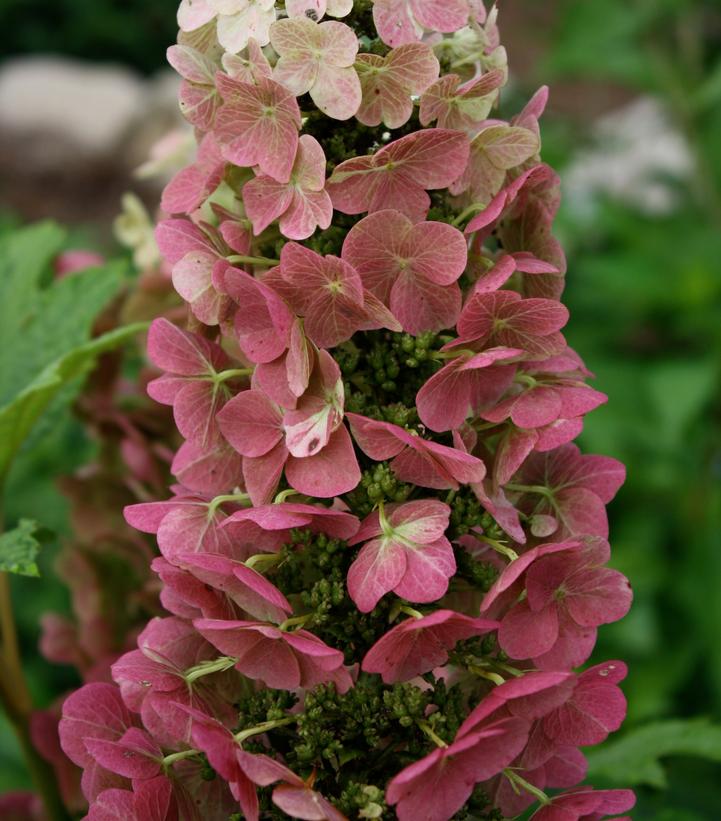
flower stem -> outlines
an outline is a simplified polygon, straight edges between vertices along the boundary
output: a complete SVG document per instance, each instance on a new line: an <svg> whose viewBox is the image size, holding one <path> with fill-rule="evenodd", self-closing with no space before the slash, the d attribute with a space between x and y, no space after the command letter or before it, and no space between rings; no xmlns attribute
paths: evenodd
<svg viewBox="0 0 721 821"><path fill-rule="evenodd" d="M423 614L415 609L405 605L401 605L398 610L410 616L415 619L419 619L423 618Z"/></svg>
<svg viewBox="0 0 721 821"><path fill-rule="evenodd" d="M457 227L469 217L484 210L487 206L477 203L473 203L463 210L451 223L453 226Z"/></svg>
<svg viewBox="0 0 721 821"><path fill-rule="evenodd" d="M189 684L205 676L225 671L231 668L237 663L238 659L234 657L225 656L212 660L204 661L184 671L184 675L185 681Z"/></svg>
<svg viewBox="0 0 721 821"><path fill-rule="evenodd" d="M278 563L282 558L282 553L261 553L251 556L244 562L245 566L255 570L260 573L264 572L264 570Z"/></svg>
<svg viewBox="0 0 721 821"><path fill-rule="evenodd" d="M494 539L484 536L478 536L479 539L490 546L497 552L507 557L510 561L514 561L518 559L518 554L511 548Z"/></svg>
<svg viewBox="0 0 721 821"><path fill-rule="evenodd" d="M306 624L312 617L312 614L306 614L306 615L290 618L286 620L279 625L279 629L284 632L288 631L292 627L298 626L299 628Z"/></svg>
<svg viewBox="0 0 721 821"><path fill-rule="evenodd" d="M511 769L506 767L502 772L510 782L512 787L517 794L518 792L518 787L533 795L541 804L545 806L550 804L551 802L547 794L537 787L529 782Z"/></svg>
<svg viewBox="0 0 721 821"><path fill-rule="evenodd" d="M240 264L274 266L280 264L280 260L271 258L239 255L233 255L226 257L227 262L234 264Z"/></svg>
<svg viewBox="0 0 721 821"><path fill-rule="evenodd" d="M32 702L23 672L11 599L9 580L6 573L0 573L0 629L2 636L2 651L0 655L0 703L14 730L22 751L27 768L35 786L42 799L47 816L50 821L69 821L70 817L65 808L52 767L35 749L30 735L29 722L32 711Z"/></svg>
<svg viewBox="0 0 721 821"><path fill-rule="evenodd" d="M215 374L214 382L219 383L235 378L252 375L255 369L253 368L241 368L239 369L228 369Z"/></svg>
<svg viewBox="0 0 721 821"><path fill-rule="evenodd" d="M209 517L213 516L219 506L225 503L233 502L241 504L246 504L251 501L249 495L245 493L238 493L236 494L227 494L214 497L208 505L208 513Z"/></svg>
<svg viewBox="0 0 721 821"><path fill-rule="evenodd" d="M511 483L504 485L504 488L513 492L530 493L535 493L550 498L552 497L552 493L547 487L538 485L526 485Z"/></svg>
<svg viewBox="0 0 721 821"><path fill-rule="evenodd" d="M183 751L177 752L164 757L162 763L163 768L166 769L176 762L191 757L201 755L201 751L194 749L189 749Z"/></svg>
<svg viewBox="0 0 721 821"><path fill-rule="evenodd" d="M505 679L499 674L482 668L476 665L469 665L468 668L469 672L486 679L498 686L505 683Z"/></svg>
<svg viewBox="0 0 721 821"><path fill-rule="evenodd" d="M265 722L248 729L241 731L234 736L235 740L240 744L248 738L271 730L283 726L296 722L300 716L292 716L282 719L274 720Z"/></svg>
<svg viewBox="0 0 721 821"><path fill-rule="evenodd" d="M449 745L435 733L427 722L422 720L417 721L417 725L424 733L429 738L440 748L447 748Z"/></svg>

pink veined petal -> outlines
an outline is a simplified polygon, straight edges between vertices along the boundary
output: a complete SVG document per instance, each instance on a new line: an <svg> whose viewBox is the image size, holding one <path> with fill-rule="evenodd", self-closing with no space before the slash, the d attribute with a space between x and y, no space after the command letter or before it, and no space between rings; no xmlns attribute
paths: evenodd
<svg viewBox="0 0 721 821"><path fill-rule="evenodd" d="M173 286L180 296L190 303L194 315L203 323L210 326L218 324L228 301L223 295L218 293L214 287L212 280L213 269L216 264L224 265L223 260L218 260L217 256L203 251L190 251L173 267L172 276Z"/></svg>
<svg viewBox="0 0 721 821"><path fill-rule="evenodd" d="M395 541L383 539L377 539L365 544L349 569L347 583L349 594L361 612L370 612L381 598L396 587L406 572L406 550Z"/></svg>
<svg viewBox="0 0 721 821"><path fill-rule="evenodd" d="M528 606L528 602L524 601L515 605L502 619L498 635L500 645L511 658L518 659L524 659L538 656L550 650L555 643L558 636L558 610L553 602L540 611L532 611Z"/></svg>
<svg viewBox="0 0 721 821"><path fill-rule="evenodd" d="M155 230L155 238L162 256L169 264L173 265L179 261L190 251L203 251L213 254L217 254L218 250L202 230L187 218L174 218L160 221Z"/></svg>
<svg viewBox="0 0 721 821"><path fill-rule="evenodd" d="M140 779L148 779L160 774L163 752L154 740L145 731L131 726L118 741L103 739L86 739L85 746L96 761L107 769L127 778Z"/></svg>
<svg viewBox="0 0 721 821"><path fill-rule="evenodd" d="M602 674L609 667L613 667L615 663L611 662L590 669L580 676L572 696L566 703L547 715L543 720L544 731L557 742L574 746L597 744L605 740L609 733L619 728L626 714L626 701L620 689L613 680L605 680Z"/></svg>
<svg viewBox="0 0 721 821"><path fill-rule="evenodd" d="M512 360L523 353L519 349L500 347L490 349L470 357L462 356L448 363L422 386L415 398L421 420L432 430L442 431L460 427L472 410L478 410L488 403L498 400L511 383L516 369L514 365L505 366L501 363Z"/></svg>
<svg viewBox="0 0 721 821"><path fill-rule="evenodd" d="M187 506L196 506L205 507L206 503L201 497L182 497L178 496L164 501L151 502L128 505L123 509L124 518L128 524L144 533L157 533L164 518L173 510Z"/></svg>
<svg viewBox="0 0 721 821"><path fill-rule="evenodd" d="M364 657L361 668L366 672L380 673L387 684L399 681L406 681L446 663L448 659L448 652L459 641L475 635L481 635L496 628L496 622L473 618L448 610L437 610L425 617L408 619L395 626L377 641Z"/></svg>
<svg viewBox="0 0 721 821"><path fill-rule="evenodd" d="M406 447L405 441L397 436L393 425L369 419L358 414L347 413L346 418L350 424L354 439L363 452L375 461L381 461L397 455Z"/></svg>
<svg viewBox="0 0 721 821"><path fill-rule="evenodd" d="M290 485L301 493L322 498L329 498L346 493L355 488L360 483L361 475L350 435L342 424L331 436L326 446L315 455L302 458L289 456L286 466L286 477Z"/></svg>
<svg viewBox="0 0 721 821"><path fill-rule="evenodd" d="M234 324L239 344L246 355L252 362L265 363L273 361L285 351L288 346L291 329L294 318L285 302L274 292L272 288L243 271L227 266L222 276L223 290L233 298L242 309L236 312Z"/></svg>
<svg viewBox="0 0 721 821"><path fill-rule="evenodd" d="M187 439L205 445L217 440L219 431L217 419L219 411L223 406L227 397L225 388L209 380L189 380L176 394L173 406L175 423L181 434Z"/></svg>
<svg viewBox="0 0 721 821"><path fill-rule="evenodd" d="M361 104L362 94L360 81L354 67L345 67L327 66L321 63L314 83L310 90L310 95L317 107L328 116L338 120L347 120L355 114Z"/></svg>
<svg viewBox="0 0 721 821"><path fill-rule="evenodd" d="M327 188L336 209L350 214L394 208L417 221L423 219L431 201L424 189L444 188L461 174L468 157L469 145L466 136L460 132L443 129L427 129L405 136L384 147L373 156L356 158L344 162L337 166L327 184Z"/></svg>
<svg viewBox="0 0 721 821"><path fill-rule="evenodd" d="M415 225L398 210L382 210L374 213L357 223L347 235L343 248L343 258L349 261L361 275L364 285L383 301L390 301L390 308L405 330L415 334L428 330L437 330L454 325L460 311L461 299L460 290L454 284L465 268L467 254L466 243L460 231L445 223L425 222Z"/></svg>
<svg viewBox="0 0 721 821"><path fill-rule="evenodd" d="M356 115L360 122L370 126L376 126L383 122L390 128L398 128L408 120L413 110L411 94L420 94L437 78L439 69L438 62L429 46L421 43L409 43L392 50L385 58L372 54L360 54L357 59L363 95L363 101Z"/></svg>
<svg viewBox="0 0 721 821"><path fill-rule="evenodd" d="M333 208L330 198L325 190L317 191L306 191L298 189L294 192L289 208L281 217L279 226L282 234L289 239L298 240L308 239L318 228L325 230L331 225Z"/></svg>
<svg viewBox="0 0 721 821"><path fill-rule="evenodd" d="M245 565L223 556L208 553L202 554L177 554L176 563L189 571L204 583L224 592L237 604L253 618L280 623L292 612L292 607L277 588L260 574Z"/></svg>
<svg viewBox="0 0 721 821"><path fill-rule="evenodd" d="M458 486L458 482L465 483L480 481L485 474L485 466L481 460L462 451L422 439L399 427L388 423L368 419L359 415L350 413L346 415L350 423L355 440L366 454L378 461L399 455L393 463L394 472L400 479L428 487L441 488Z"/></svg>
<svg viewBox="0 0 721 821"><path fill-rule="evenodd" d="M292 92L273 80L261 77L255 85L228 80L218 86L226 102L217 112L214 131L227 160L241 166L259 166L262 172L281 182L287 182L290 178L299 140L300 110Z"/></svg>
<svg viewBox="0 0 721 821"><path fill-rule="evenodd" d="M630 608L632 600L632 591L627 578L618 571L608 568L595 568L584 573L580 578L576 576L571 580L572 586L570 595L566 596L565 603L569 614L578 625L585 626L596 626L617 621L624 617Z"/></svg>
<svg viewBox="0 0 721 821"><path fill-rule="evenodd" d="M157 531L159 548L166 559L173 561L179 552L190 553L209 552L233 556L233 545L226 532L219 527L225 517L217 510L212 516L207 504L191 504L176 507L164 517Z"/></svg>
<svg viewBox="0 0 721 821"><path fill-rule="evenodd" d="M596 628L577 625L562 609L559 613L559 633L557 641L550 650L533 658L534 663L539 670L571 669L579 666L585 662L591 654L595 645L597 632Z"/></svg>
<svg viewBox="0 0 721 821"><path fill-rule="evenodd" d="M446 593L450 577L456 572L456 565L452 547L445 537L441 537L437 542L407 549L406 558L406 571L400 581L393 589L396 594L413 602L424 603L437 600Z"/></svg>
<svg viewBox="0 0 721 821"><path fill-rule="evenodd" d="M550 554L563 551L575 551L580 548L581 542L570 540L563 542L542 544L528 550L508 565L494 583L484 598L481 607L482 611L487 610L499 595L510 588L538 558Z"/></svg>
<svg viewBox="0 0 721 821"><path fill-rule="evenodd" d="M222 438L209 447L201 447L198 443L190 441L183 443L177 452L171 466L171 471L176 478L191 491L207 494L212 496L227 492L229 488L242 484L242 458Z"/></svg>
<svg viewBox="0 0 721 821"><path fill-rule="evenodd" d="M148 356L159 368L181 376L204 376L210 374L215 370L222 370L228 360L221 347L198 335L182 330L164 318L153 320L148 335Z"/></svg>
<svg viewBox="0 0 721 821"><path fill-rule="evenodd" d="M506 485L517 471L536 444L539 435L534 431L525 431L511 428L500 440L496 451L494 465L494 481L499 485Z"/></svg>
<svg viewBox="0 0 721 821"><path fill-rule="evenodd" d="M289 645L284 641L283 634L276 627L258 622L228 621L202 619L193 621L195 628L222 653L238 658L237 669L250 678L262 680L268 687L274 688L293 689L300 686L300 672L297 659Z"/></svg>
<svg viewBox="0 0 721 821"><path fill-rule="evenodd" d="M134 722L121 697L120 690L111 684L101 683L92 683L85 685L66 699L63 706L63 715L59 725L60 742L64 752L78 766L84 767L91 763L92 758L83 741L88 738L96 738L113 741L118 741Z"/></svg>
<svg viewBox="0 0 721 821"><path fill-rule="evenodd" d="M401 480L436 488L454 487L460 484L468 484L481 481L485 475L485 464L478 458L460 450L416 437L409 442L410 447L396 458L392 464L395 473Z"/></svg>
<svg viewBox="0 0 721 821"><path fill-rule="evenodd" d="M451 33L465 26L468 22L470 12L468 0L448 0L441 5L433 0L407 0L414 16L422 26L430 30L446 33Z"/></svg>
<svg viewBox="0 0 721 821"><path fill-rule="evenodd" d="M187 167L178 172L164 189L161 201L161 208L168 213L184 213L189 214L197 209L215 190L221 182L225 166L225 162L218 151L218 159L213 165L197 163ZM209 134L206 139L213 136Z"/></svg>
<svg viewBox="0 0 721 821"><path fill-rule="evenodd" d="M243 474L247 491L254 505L262 505L270 502L274 495L288 457L288 452L283 441L279 441L268 453L258 457L243 457Z"/></svg>
<svg viewBox="0 0 721 821"><path fill-rule="evenodd" d="M383 42L392 47L414 42L420 39L420 37L411 15L407 0L375 0L373 7L373 17L376 28Z"/></svg>
<svg viewBox="0 0 721 821"><path fill-rule="evenodd" d="M450 514L450 508L444 503L437 500L416 500L395 506L392 510L388 509L388 521L396 532L404 538L417 544L431 544L442 537L448 526Z"/></svg>
<svg viewBox="0 0 721 821"><path fill-rule="evenodd" d="M536 821L576 821L580 819L597 819L609 814L615 815L630 810L635 805L636 799L634 793L630 790L605 790L597 791L582 788L556 796L549 805L539 809L535 816ZM624 816L616 821L630 821L630 817Z"/></svg>
<svg viewBox="0 0 721 821"><path fill-rule="evenodd" d="M279 182L266 175L262 175L247 182L243 187L243 201L247 214L253 225L253 231L256 236L260 234L274 221L284 214L289 207L293 199L293 191L289 183Z"/></svg>
<svg viewBox="0 0 721 821"><path fill-rule="evenodd" d="M234 448L245 457L261 457L273 449L282 439L282 417L279 410L260 390L246 390L232 398L218 414L217 418L222 434Z"/></svg>
<svg viewBox="0 0 721 821"><path fill-rule="evenodd" d="M460 313L462 300L461 291L457 284L442 286L424 278L412 278L407 275L402 275L396 280L391 294L390 307L406 332L416 335L428 331L437 331L453 327Z"/></svg>
<svg viewBox="0 0 721 821"><path fill-rule="evenodd" d="M86 817L87 821L139 821L135 811L134 794L128 790L115 788L102 790L92 804Z"/></svg>
<svg viewBox="0 0 721 821"><path fill-rule="evenodd" d="M272 802L291 817L311 821L347 821L346 817L341 813L326 799L318 792L305 785L301 786L282 784L275 788L272 794Z"/></svg>

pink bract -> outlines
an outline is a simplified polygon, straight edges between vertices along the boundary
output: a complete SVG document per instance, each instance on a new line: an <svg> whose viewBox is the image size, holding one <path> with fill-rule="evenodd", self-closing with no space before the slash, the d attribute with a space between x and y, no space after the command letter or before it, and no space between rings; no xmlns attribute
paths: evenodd
<svg viewBox="0 0 721 821"><path fill-rule="evenodd" d="M347 214L355 214L395 208L415 221L423 220L430 205L430 198L425 190L444 188L456 180L463 172L469 153L468 138L460 132L447 129L432 129L407 135L383 147L376 154L348 159L336 167L326 185L335 209Z"/></svg>
<svg viewBox="0 0 721 821"><path fill-rule="evenodd" d="M368 126L377 126L382 122L389 128L398 128L407 122L413 111L412 95L420 95L437 78L439 69L438 61L428 45L420 43L409 43L392 50L385 58L375 54L359 54L356 63L356 69L359 73L362 93L362 102L356 114L357 120Z"/></svg>
<svg viewBox="0 0 721 821"><path fill-rule="evenodd" d="M280 218L279 227L285 237L295 240L303 240L311 236L317 228L327 229L331 222L333 209L329 195L324 189L325 177L325 156L319 143L309 135L301 135L289 183L278 182L268 175L258 176L243 186L243 195L247 213L253 224L254 233L258 235L275 220Z"/></svg>
<svg viewBox="0 0 721 821"><path fill-rule="evenodd" d="M223 154L226 160L240 166L258 166L261 172L282 183L289 182L299 141L298 131L301 124L300 110L292 92L276 81L261 77L256 84L244 83L219 74L217 81L219 90L224 102L217 113L214 125L214 134L223 148Z"/></svg>
<svg viewBox="0 0 721 821"><path fill-rule="evenodd" d="M340 22L328 21L317 23L307 17L293 17L275 22L270 31L271 44L280 57L274 71L274 78L298 96L308 92L318 108L328 116L338 120L346 120L355 114L361 101L361 87L354 65L359 43L352 29Z"/></svg>
<svg viewBox="0 0 721 821"><path fill-rule="evenodd" d="M300 687L307 688L323 682L333 681L341 693L351 687L351 678L343 666L343 654L327 645L308 631L302 630L284 632L274 625L261 622L200 619L193 623L198 632L225 654L236 658L235 668L251 679L261 679L269 688L294 690Z"/></svg>
<svg viewBox="0 0 721 821"><path fill-rule="evenodd" d="M440 598L447 590L449 577L455 572L456 566L451 545L443 534L448 525L450 510L447 505L435 500L419 500L388 508L387 519L378 512L373 513L363 521L351 544L366 542L348 571L348 591L361 612L370 612L382 596L391 591L413 602L429 602Z"/></svg>
<svg viewBox="0 0 721 821"><path fill-rule="evenodd" d="M448 652L461 640L484 634L496 628L498 623L490 620L476 619L448 610L438 610L421 618L409 618L390 630L374 644L363 659L362 668L365 672L380 673L385 683L408 680L444 664L448 661Z"/></svg>
<svg viewBox="0 0 721 821"><path fill-rule="evenodd" d="M416 41L419 37L419 29L449 33L458 30L467 24L470 16L470 8L467 0L448 0L442 4L431 0L375 0L373 7L373 18L380 37L388 45L395 46Z"/></svg>
<svg viewBox="0 0 721 821"><path fill-rule="evenodd" d="M459 316L461 305L461 292L456 282L466 267L467 253L466 243L460 231L445 223L425 222L414 224L401 211L381 210L366 217L355 224L346 237L342 250L343 259L349 262L361 277L363 284L388 306L405 331L416 335L425 331L437 331L454 325Z"/></svg>
<svg viewBox="0 0 721 821"><path fill-rule="evenodd" d="M464 451L424 439L417 434L390 423L369 419L358 414L348 413L346 417L350 424L354 439L363 452L376 461L391 459L394 472L399 479L425 487L441 489L447 488L456 489L462 484L481 482L485 474L485 467L482 461Z"/></svg>

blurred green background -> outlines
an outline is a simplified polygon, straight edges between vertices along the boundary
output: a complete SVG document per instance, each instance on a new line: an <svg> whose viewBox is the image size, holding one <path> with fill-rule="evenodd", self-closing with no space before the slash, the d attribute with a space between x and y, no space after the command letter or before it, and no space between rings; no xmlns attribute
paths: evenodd
<svg viewBox="0 0 721 821"><path fill-rule="evenodd" d="M566 336L597 376L596 384L611 400L588 418L581 442L584 450L616 456L628 465L628 481L610 510L614 565L628 575L635 589L635 606L624 622L602 629L595 659L622 658L629 663L629 718L622 732L590 756L592 781L598 786L634 784L641 798L633 817L683 821L721 818L721 310L721 2L681 0L503 0L500 21L515 78L503 105L508 114L542 82L551 85L551 103L543 122L544 158L561 172L566 194L556 228L570 259L566 299L573 315ZM4 56L61 51L78 58L119 62L146 74L162 67L165 47L173 41L176 0L54 0L0 0ZM67 409L58 408L16 464L8 491L7 520L39 515L61 537L68 534L67 508L55 489L55 476L72 471L90 457L93 447ZM42 705L74 682L69 670L45 664L35 650L40 612L68 608L65 592L52 578L53 546L42 557L43 580L14 579L25 656L34 694ZM28 784L12 736L4 729L0 738L0 790ZM44 212L6 191L0 231ZM70 244L107 245L108 225L82 221L73 226Z"/></svg>

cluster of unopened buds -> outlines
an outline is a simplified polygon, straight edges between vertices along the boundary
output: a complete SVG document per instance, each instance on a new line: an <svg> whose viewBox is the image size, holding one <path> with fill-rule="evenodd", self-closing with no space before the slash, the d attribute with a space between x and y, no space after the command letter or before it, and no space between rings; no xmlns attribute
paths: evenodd
<svg viewBox="0 0 721 821"><path fill-rule="evenodd" d="M492 116L507 78L506 55L498 39L495 10L470 0L182 0L178 18L181 32L168 57L181 76L180 107L199 135L197 161L177 174L164 191L157 241L189 313L185 328L158 318L149 329L148 356L161 373L147 388L154 400L171 406L183 443L174 456L172 498L126 507L127 522L156 536L160 554L153 562L167 616L151 620L132 649L112 665L113 683L90 683L66 699L59 731L64 752L81 768L91 821L394 818L409 821L514 818L536 802L535 821L569 821L625 814L634 803L632 792L582 787L587 765L579 747L601 743L625 718L622 661L587 666L600 625L622 618L632 602L628 581L610 568L606 506L624 480L623 466L609 457L582 455L574 443L584 417L606 398L585 383L590 373L562 336L565 258L550 229L559 203L559 178L539 157L544 87L509 122Z"/></svg>

